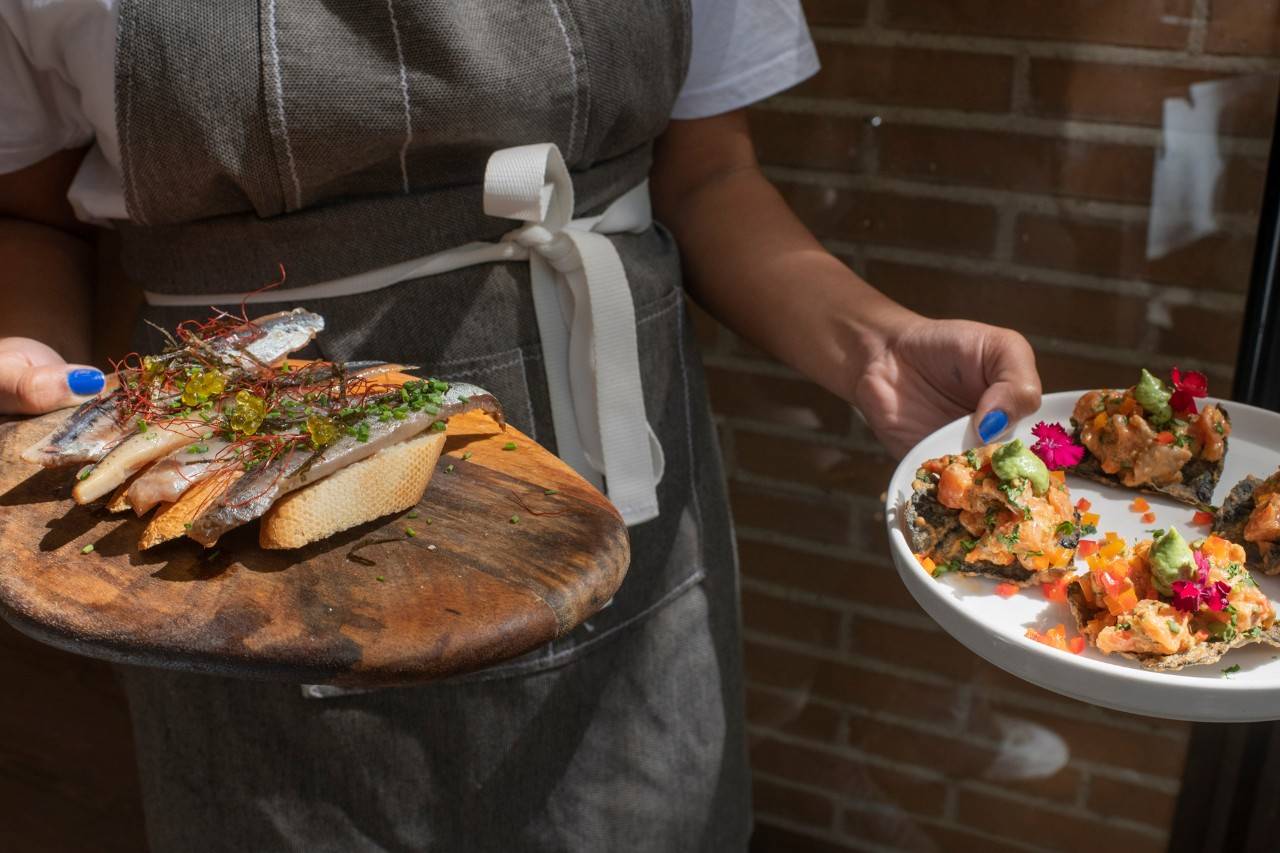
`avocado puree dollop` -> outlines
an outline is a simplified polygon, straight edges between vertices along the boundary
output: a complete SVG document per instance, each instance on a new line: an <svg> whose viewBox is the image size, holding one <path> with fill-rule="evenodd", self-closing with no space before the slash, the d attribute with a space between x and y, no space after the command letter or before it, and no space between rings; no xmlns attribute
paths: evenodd
<svg viewBox="0 0 1280 853"><path fill-rule="evenodd" d="M1148 554L1153 584L1162 595L1172 595L1172 583L1189 577L1195 565L1193 553L1189 545L1174 527L1170 527L1167 533L1155 540Z"/></svg>
<svg viewBox="0 0 1280 853"><path fill-rule="evenodd" d="M1168 422L1172 416L1172 411L1169 402L1172 394L1160 379L1156 377L1144 368L1140 380L1134 390L1134 396L1150 416L1150 420L1156 424L1162 424Z"/></svg>
<svg viewBox="0 0 1280 853"><path fill-rule="evenodd" d="M996 450L991 457L993 471L1001 481L1010 481L1021 478L1027 479L1032 485L1035 494L1044 496L1049 486L1049 472L1044 463L1024 446L1020 439L1014 439Z"/></svg>

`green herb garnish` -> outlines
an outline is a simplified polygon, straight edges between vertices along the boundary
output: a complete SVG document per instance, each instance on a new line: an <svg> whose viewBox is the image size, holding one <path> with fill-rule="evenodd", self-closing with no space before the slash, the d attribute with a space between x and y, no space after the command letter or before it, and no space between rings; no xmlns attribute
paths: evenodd
<svg viewBox="0 0 1280 853"><path fill-rule="evenodd" d="M503 445L502 450L507 451L513 451L517 450L517 446L515 442L509 441Z"/></svg>
<svg viewBox="0 0 1280 853"><path fill-rule="evenodd" d="M95 547L93 543L89 543L82 548L80 554L88 554L94 551Z"/></svg>
<svg viewBox="0 0 1280 853"><path fill-rule="evenodd" d="M1233 664L1233 665L1223 669L1222 671L1223 677L1229 677L1234 674L1239 672L1241 668L1239 664Z"/></svg>

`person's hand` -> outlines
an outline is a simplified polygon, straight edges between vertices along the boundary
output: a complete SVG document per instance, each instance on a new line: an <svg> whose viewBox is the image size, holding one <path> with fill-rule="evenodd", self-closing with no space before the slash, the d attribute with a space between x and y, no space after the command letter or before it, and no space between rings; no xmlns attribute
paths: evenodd
<svg viewBox="0 0 1280 853"><path fill-rule="evenodd" d="M975 430L985 443L1001 434L1010 423L1035 411L1040 405L1041 386L1032 349L1023 336L1011 330L964 320L931 320L919 318L900 329L888 339L879 353L872 358L854 392L854 403L864 415L877 436L895 457L901 457L924 436L957 418L973 412Z"/></svg>
<svg viewBox="0 0 1280 853"><path fill-rule="evenodd" d="M0 414L38 414L81 403L101 391L106 382L102 371L87 365L67 364L55 350L33 339L18 337L0 338Z"/></svg>

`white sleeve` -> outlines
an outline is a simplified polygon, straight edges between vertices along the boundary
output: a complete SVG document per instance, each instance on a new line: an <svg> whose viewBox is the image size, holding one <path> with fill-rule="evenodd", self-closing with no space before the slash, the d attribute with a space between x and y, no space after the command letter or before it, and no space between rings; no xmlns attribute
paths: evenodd
<svg viewBox="0 0 1280 853"><path fill-rule="evenodd" d="M60 51L50 49L51 34L46 26L56 19L48 10L32 9L27 2L0 2L0 173L16 171L64 149L86 144L93 139L93 131L81 107L80 97L56 59Z"/></svg>
<svg viewBox="0 0 1280 853"><path fill-rule="evenodd" d="M692 22L691 55L689 71L672 111L672 119L702 118L741 108L791 87L817 72L819 61L798 0L691 0Z"/></svg>

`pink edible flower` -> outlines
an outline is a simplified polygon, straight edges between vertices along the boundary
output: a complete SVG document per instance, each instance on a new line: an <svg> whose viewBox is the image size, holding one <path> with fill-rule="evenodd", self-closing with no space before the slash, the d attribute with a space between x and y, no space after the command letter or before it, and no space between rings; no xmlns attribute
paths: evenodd
<svg viewBox="0 0 1280 853"><path fill-rule="evenodd" d="M1197 568L1197 584L1203 587L1208 584L1210 565L1208 558L1202 551L1194 551L1193 555Z"/></svg>
<svg viewBox="0 0 1280 853"><path fill-rule="evenodd" d="M1195 399L1206 397L1208 388L1207 377L1202 373L1195 371L1190 371L1184 374L1175 366L1171 372L1172 385L1175 389L1170 399L1169 403L1174 412L1181 414L1197 414Z"/></svg>
<svg viewBox="0 0 1280 853"><path fill-rule="evenodd" d="M1201 595L1201 588L1193 582L1180 580L1172 583L1172 605L1176 610L1193 614L1199 610Z"/></svg>
<svg viewBox="0 0 1280 853"><path fill-rule="evenodd" d="M1031 448L1032 452L1043 461L1050 470L1058 470L1071 467L1080 463L1084 456L1085 448L1075 442L1060 424L1040 422L1032 429L1032 434L1038 438Z"/></svg>
<svg viewBox="0 0 1280 853"><path fill-rule="evenodd" d="M1212 585L1203 589L1201 595L1201 599L1210 610L1215 611L1222 611L1228 602L1228 597L1231 587L1223 581L1218 581Z"/></svg>

